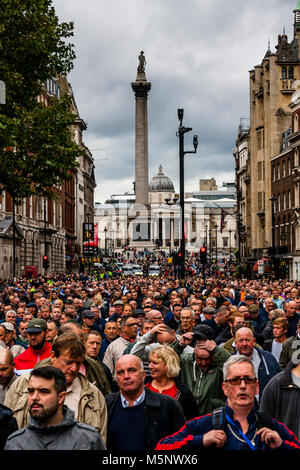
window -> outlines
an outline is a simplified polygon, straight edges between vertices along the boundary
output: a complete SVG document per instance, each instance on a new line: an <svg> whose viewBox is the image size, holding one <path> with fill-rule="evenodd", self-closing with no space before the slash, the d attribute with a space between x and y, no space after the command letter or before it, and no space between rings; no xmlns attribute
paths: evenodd
<svg viewBox="0 0 300 470"><path fill-rule="evenodd" d="M264 147L264 129L259 129L261 130L257 131L257 146L258 150L263 149Z"/></svg>
<svg viewBox="0 0 300 470"><path fill-rule="evenodd" d="M228 247L228 238L227 237L225 238L224 236L223 241L223 245L224 249L226 247Z"/></svg>
<svg viewBox="0 0 300 470"><path fill-rule="evenodd" d="M289 79L293 79L294 77L294 69L293 67L289 67L288 72L288 77Z"/></svg>
<svg viewBox="0 0 300 470"><path fill-rule="evenodd" d="M290 175L291 173L291 161L289 157L288 159L287 168L288 166L287 170L287 174Z"/></svg>
<svg viewBox="0 0 300 470"><path fill-rule="evenodd" d="M282 163L282 177L284 178L286 175L286 163L284 160Z"/></svg>
<svg viewBox="0 0 300 470"><path fill-rule="evenodd" d="M299 119L297 113L294 118L294 132L297 132L299 129Z"/></svg>
<svg viewBox="0 0 300 470"><path fill-rule="evenodd" d="M277 167L277 178L279 181L280 177L280 165L278 162Z"/></svg>
<svg viewBox="0 0 300 470"><path fill-rule="evenodd" d="M282 78L287 78L287 68L286 67L282 67Z"/></svg>
<svg viewBox="0 0 300 470"><path fill-rule="evenodd" d="M286 194L287 193L283 192L283 197L282 201L283 199L283 204L281 205L283 205L282 209L285 210L286 210Z"/></svg>
<svg viewBox="0 0 300 470"><path fill-rule="evenodd" d="M288 190L288 195L287 204L287 208L290 209L291 207L291 190Z"/></svg>
<svg viewBox="0 0 300 470"><path fill-rule="evenodd" d="M274 165L272 165L272 181L275 181L276 179L276 166Z"/></svg>

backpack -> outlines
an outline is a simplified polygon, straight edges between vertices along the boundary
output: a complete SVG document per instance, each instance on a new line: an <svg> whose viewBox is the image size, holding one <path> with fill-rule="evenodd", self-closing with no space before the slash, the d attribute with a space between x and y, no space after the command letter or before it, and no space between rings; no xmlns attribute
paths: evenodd
<svg viewBox="0 0 300 470"><path fill-rule="evenodd" d="M213 410L212 413L212 423L213 429L218 430L224 430L226 421L225 414L225 407L220 407L218 408ZM258 429L265 427L266 427L273 430L274 428L273 422L272 419L267 416L263 413L256 410L255 413L258 426Z"/></svg>

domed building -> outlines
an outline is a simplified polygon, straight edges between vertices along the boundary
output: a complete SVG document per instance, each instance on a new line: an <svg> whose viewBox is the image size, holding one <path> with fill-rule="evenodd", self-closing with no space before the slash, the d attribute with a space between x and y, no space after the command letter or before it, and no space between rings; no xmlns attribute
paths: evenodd
<svg viewBox="0 0 300 470"><path fill-rule="evenodd" d="M170 178L163 173L162 165L160 164L158 174L152 178L149 184L149 204L160 204L164 203L166 198L173 198L175 191L174 186Z"/></svg>

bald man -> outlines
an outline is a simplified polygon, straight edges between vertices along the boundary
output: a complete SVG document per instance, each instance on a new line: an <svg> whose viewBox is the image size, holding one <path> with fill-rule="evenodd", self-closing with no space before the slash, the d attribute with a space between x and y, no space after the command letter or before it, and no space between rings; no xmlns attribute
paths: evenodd
<svg viewBox="0 0 300 470"><path fill-rule="evenodd" d="M15 381L17 377L14 371L14 367L15 367L13 355L11 351L7 349L0 348L0 403L3 404L8 390L13 382Z"/></svg>
<svg viewBox="0 0 300 470"><path fill-rule="evenodd" d="M259 396L256 397L259 402L265 387L271 378L281 371L281 369L275 357L269 352L257 347L255 344L255 338L251 329L246 327L242 327L237 330L235 334L234 345L237 351L233 354L244 355L251 359L258 377L259 385Z"/></svg>
<svg viewBox="0 0 300 470"><path fill-rule="evenodd" d="M118 359L116 363L116 377L119 388L119 392L106 396L106 401L108 412L108 420L107 433L108 437L107 448L111 451L154 451L157 442L165 435L172 434L181 428L185 424L185 419L180 405L177 400L162 394L154 392L144 387L145 372L143 368L143 364L139 357L129 354L127 354Z"/></svg>

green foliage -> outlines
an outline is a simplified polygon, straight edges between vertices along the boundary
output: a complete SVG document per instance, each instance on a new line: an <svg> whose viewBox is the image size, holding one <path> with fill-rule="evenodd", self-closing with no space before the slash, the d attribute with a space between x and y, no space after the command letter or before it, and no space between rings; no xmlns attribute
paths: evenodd
<svg viewBox="0 0 300 470"><path fill-rule="evenodd" d="M79 147L71 141L70 126L74 123L75 117L71 111L71 102L69 97L65 96L60 100L54 97L50 101L50 106L46 107L43 103L38 103L37 96L41 94L45 80L67 74L72 69L75 56L72 44L64 42L73 35L73 23L60 23L51 4L51 0L1 0L0 19L0 79L6 84L6 104L0 107L0 183L17 201L34 193L52 195L52 186L58 185L71 176L71 171L77 167L77 158L81 152Z"/></svg>

